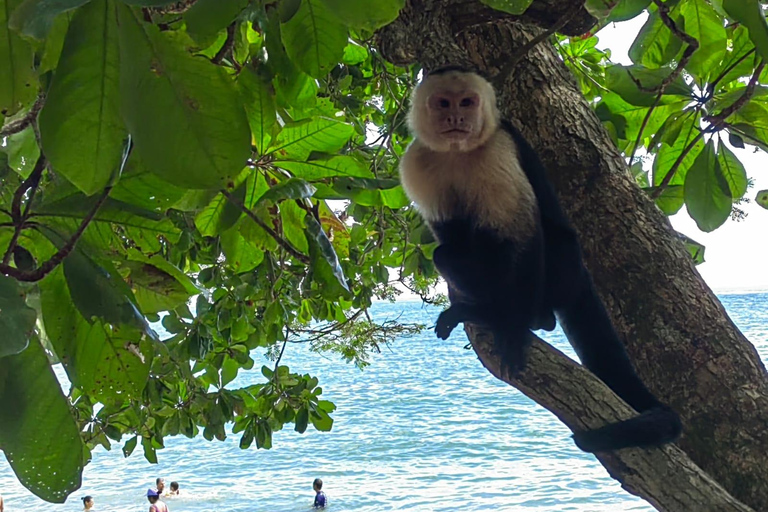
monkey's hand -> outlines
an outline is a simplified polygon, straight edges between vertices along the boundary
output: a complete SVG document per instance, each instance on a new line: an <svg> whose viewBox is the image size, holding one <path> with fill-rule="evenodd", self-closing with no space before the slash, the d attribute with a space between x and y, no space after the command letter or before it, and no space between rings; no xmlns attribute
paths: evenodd
<svg viewBox="0 0 768 512"><path fill-rule="evenodd" d="M445 340L448 338L453 330L462 320L459 306L450 306L450 307L441 312L437 320L434 330L438 338Z"/></svg>

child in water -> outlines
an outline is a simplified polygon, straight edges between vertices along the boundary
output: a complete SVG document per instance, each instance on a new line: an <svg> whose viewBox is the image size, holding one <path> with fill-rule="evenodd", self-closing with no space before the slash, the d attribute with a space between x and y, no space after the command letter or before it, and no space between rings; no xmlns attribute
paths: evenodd
<svg viewBox="0 0 768 512"><path fill-rule="evenodd" d="M168 495L171 496L175 496L179 495L179 486L178 482L174 481L173 480L170 484L170 491Z"/></svg>
<svg viewBox="0 0 768 512"><path fill-rule="evenodd" d="M323 483L320 478L316 478L313 483L313 489L315 490L316 494L313 506L315 508L324 508L327 504L327 500L326 496L322 490Z"/></svg>
<svg viewBox="0 0 768 512"><path fill-rule="evenodd" d="M160 496L158 492L153 489L149 489L146 494L147 498L150 504L149 512L170 512L167 506L164 502L160 501Z"/></svg>

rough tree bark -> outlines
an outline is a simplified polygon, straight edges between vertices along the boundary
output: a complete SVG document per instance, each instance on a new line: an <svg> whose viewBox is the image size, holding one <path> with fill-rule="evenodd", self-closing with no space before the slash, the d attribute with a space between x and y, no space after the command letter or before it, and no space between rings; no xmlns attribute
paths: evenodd
<svg viewBox="0 0 768 512"><path fill-rule="evenodd" d="M589 270L640 375L655 393L682 414L685 431L678 444L694 462L742 502L762 511L768 501L768 375L754 348L736 328L713 293L701 279L665 217L629 177L623 160L551 45L546 41L533 48L498 87L502 113L519 127L542 158L564 206L580 236ZM492 75L515 55L514 51L568 12L577 12L562 31L575 35L591 25L588 13L574 10L576 1L536 0L523 20L492 11L478 2L463 0L409 0L397 21L378 32L378 43L385 57L398 64L419 63L429 68L447 64L464 64ZM690 488L683 479L666 474L652 475L666 462L656 459L637 464L638 458L660 456L658 452L672 453L668 450L626 450L598 458L615 478L662 510L731 510L729 498L712 501L692 499L706 480L704 476ZM556 378L563 369L544 365L538 357L514 384L560 417L571 427L596 426L609 419L617 399L604 392L601 396L612 403L580 403L577 396L568 399L568 387L555 384L542 394L537 387ZM472 331L473 346L492 374L499 363ZM582 374L569 392L581 396L590 379ZM687 502L670 499L678 485L684 485ZM656 482L652 486L639 487L631 480L640 475Z"/></svg>

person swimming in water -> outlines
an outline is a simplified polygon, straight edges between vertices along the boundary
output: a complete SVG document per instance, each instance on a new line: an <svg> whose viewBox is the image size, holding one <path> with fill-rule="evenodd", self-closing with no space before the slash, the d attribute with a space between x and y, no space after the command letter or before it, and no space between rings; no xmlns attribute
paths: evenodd
<svg viewBox="0 0 768 512"><path fill-rule="evenodd" d="M149 489L146 494L146 496L150 504L149 512L170 512L166 504L160 500L160 496L158 492L153 489Z"/></svg>
<svg viewBox="0 0 768 512"><path fill-rule="evenodd" d="M179 486L178 482L174 481L173 480L170 484L170 491L167 496L176 496L180 494L179 490Z"/></svg>
<svg viewBox="0 0 768 512"><path fill-rule="evenodd" d="M92 496L89 495L82 498L83 504L84 506L83 511L85 512L90 511L92 510L94 505L94 501Z"/></svg>
<svg viewBox="0 0 768 512"><path fill-rule="evenodd" d="M323 483L320 478L316 478L313 482L313 489L315 490L316 494L313 506L315 508L324 508L327 504L327 498L325 494L322 490Z"/></svg>

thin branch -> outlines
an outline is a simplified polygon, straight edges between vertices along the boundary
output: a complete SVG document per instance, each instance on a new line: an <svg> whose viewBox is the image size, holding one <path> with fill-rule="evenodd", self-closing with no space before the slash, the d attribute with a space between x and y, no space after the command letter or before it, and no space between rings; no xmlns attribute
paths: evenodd
<svg viewBox="0 0 768 512"><path fill-rule="evenodd" d="M292 256L306 264L310 264L310 258L299 251L283 238L272 228L263 221L252 211L234 198L231 193L221 188L221 193L234 205L237 207L263 229L284 249Z"/></svg>
<svg viewBox="0 0 768 512"><path fill-rule="evenodd" d="M499 72L496 79L499 82L503 82L534 47L551 36L566 25L583 7L582 2L575 2L572 7L568 10L551 26L548 29L536 36L514 52L514 56L507 64L500 68Z"/></svg>
<svg viewBox="0 0 768 512"><path fill-rule="evenodd" d="M44 104L45 100L45 93L40 93L28 113L21 118L10 123L0 129L0 138L15 134L22 131L32 124L33 124Z"/></svg>
<svg viewBox="0 0 768 512"><path fill-rule="evenodd" d="M655 99L653 103L648 110L642 122L636 139L634 144L633 149L630 155L628 163L630 167L633 163L636 152L642 139L643 134L649 120L655 108L661 100L663 94L663 90L660 90Z"/></svg>
<svg viewBox="0 0 768 512"><path fill-rule="evenodd" d="M758 81L759 77L766 65L766 61L762 61L755 69L751 78L743 94L732 104L724 109L718 114L704 117L703 120L711 123L711 126L706 129L709 131L715 131L720 128L726 119L745 105L754 94Z"/></svg>
<svg viewBox="0 0 768 512"><path fill-rule="evenodd" d="M755 48L752 48L724 70L708 85L708 96L711 97L715 89L721 80L733 69L749 56L755 52Z"/></svg>
<svg viewBox="0 0 768 512"><path fill-rule="evenodd" d="M30 209L40 181L43 172L47 164L45 157L41 154L38 159L32 172L27 179L25 179L16 191L12 200L11 213L11 218L15 225L15 229L6 251L2 259L2 265L8 265L11 256L17 244L21 233L30 215ZM21 212L21 203L27 191L31 191L25 205L24 212Z"/></svg>
<svg viewBox="0 0 768 512"><path fill-rule="evenodd" d="M0 272L21 281L34 282L41 280L65 259L71 252L89 224L91 222L111 191L112 186L108 186L104 190L90 211L84 218L77 230L61 249L56 253L52 257L37 268L30 271L23 271L5 264L0 264Z"/></svg>
<svg viewBox="0 0 768 512"><path fill-rule="evenodd" d="M704 135L705 131L700 131L683 150L664 177L659 186L655 188L651 194L651 198L654 199L658 198L668 186L672 179L675 175L682 162L687 155Z"/></svg>
<svg viewBox="0 0 768 512"><path fill-rule="evenodd" d="M211 60L215 64L220 65L226 55L231 52L234 46L235 38L235 33L236 23L234 22L227 26L227 35L224 43L219 50Z"/></svg>

